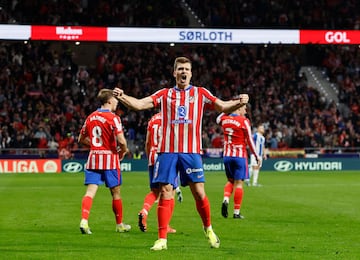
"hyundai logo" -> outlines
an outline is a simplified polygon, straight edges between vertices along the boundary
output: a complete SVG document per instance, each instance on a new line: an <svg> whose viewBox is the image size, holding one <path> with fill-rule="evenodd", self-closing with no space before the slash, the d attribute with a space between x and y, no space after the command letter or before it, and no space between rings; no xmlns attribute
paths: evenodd
<svg viewBox="0 0 360 260"><path fill-rule="evenodd" d="M65 163L63 167L63 170L66 172L74 173L83 171L83 167L82 164L81 164L77 162L67 162L69 163Z"/></svg>
<svg viewBox="0 0 360 260"><path fill-rule="evenodd" d="M274 164L275 171L276 170L281 172L285 172L290 171L293 169L293 164L289 161L279 161Z"/></svg>

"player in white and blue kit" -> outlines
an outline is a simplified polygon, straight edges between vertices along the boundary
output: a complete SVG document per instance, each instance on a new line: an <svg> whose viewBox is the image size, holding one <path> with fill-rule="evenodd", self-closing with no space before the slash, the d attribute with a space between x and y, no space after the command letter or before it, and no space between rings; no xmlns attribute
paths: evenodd
<svg viewBox="0 0 360 260"><path fill-rule="evenodd" d="M262 158L266 159L265 148L265 136L264 138L265 129L263 124L259 124L261 125L258 125L257 130L255 134L253 134L253 140L255 144L256 154L257 154ZM261 163L259 166L254 154L251 154L250 161L250 178L252 178L252 186L260 186L258 183L259 172L261 167ZM250 179L249 182L250 184Z"/></svg>

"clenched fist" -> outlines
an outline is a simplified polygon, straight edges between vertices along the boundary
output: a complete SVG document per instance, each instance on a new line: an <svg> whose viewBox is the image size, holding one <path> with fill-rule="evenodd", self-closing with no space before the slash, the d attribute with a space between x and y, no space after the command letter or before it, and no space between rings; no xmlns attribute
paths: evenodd
<svg viewBox="0 0 360 260"><path fill-rule="evenodd" d="M119 98L124 92L122 89L118 88L114 88L113 93L114 97Z"/></svg>
<svg viewBox="0 0 360 260"><path fill-rule="evenodd" d="M247 104L249 100L249 98L248 94L240 94L239 98L241 103L243 104Z"/></svg>

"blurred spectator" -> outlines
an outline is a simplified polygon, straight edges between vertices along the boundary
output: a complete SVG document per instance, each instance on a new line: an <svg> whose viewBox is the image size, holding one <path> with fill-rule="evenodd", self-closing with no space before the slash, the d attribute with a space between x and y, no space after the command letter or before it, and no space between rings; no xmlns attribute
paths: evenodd
<svg viewBox="0 0 360 260"><path fill-rule="evenodd" d="M4 127L0 130L0 147L1 149L10 148L11 146L12 139L11 138L7 130L7 128L6 126Z"/></svg>
<svg viewBox="0 0 360 260"><path fill-rule="evenodd" d="M74 136L70 133L67 133L59 140L58 145L58 150L59 158L62 159L68 159L73 158L74 154L72 151L72 150L75 140ZM81 129L81 126L80 127Z"/></svg>
<svg viewBox="0 0 360 260"><path fill-rule="evenodd" d="M59 158L63 160L66 159L64 160L70 159L74 157L74 155L71 151L70 146L65 146L67 147L60 148L58 152Z"/></svg>
<svg viewBox="0 0 360 260"><path fill-rule="evenodd" d="M275 134L269 134L266 139L268 144L267 145L268 148L271 149L277 149L278 147L278 142L277 138Z"/></svg>
<svg viewBox="0 0 360 260"><path fill-rule="evenodd" d="M215 133L212 135L211 140L211 147L216 148L223 148L224 144L223 146L223 135L221 129L217 127Z"/></svg>
<svg viewBox="0 0 360 260"><path fill-rule="evenodd" d="M38 149L40 157L45 157L46 151L46 150L48 147L48 141L51 137L50 138L50 133L48 133L45 129L43 125L40 125L38 129L36 131L34 135L34 138L36 142L36 146Z"/></svg>
<svg viewBox="0 0 360 260"><path fill-rule="evenodd" d="M87 86L87 82L89 79L89 74L87 70L83 67L82 68L81 66L76 74L76 79L79 85L80 89L82 89L82 90Z"/></svg>
<svg viewBox="0 0 360 260"><path fill-rule="evenodd" d="M133 154L132 158L135 159L142 159L144 154L144 153L142 150L141 152L138 146L137 147L136 145L135 150L132 154Z"/></svg>
<svg viewBox="0 0 360 260"><path fill-rule="evenodd" d="M50 150L51 151L57 151L59 146L58 142L56 142L54 137L50 137L52 138L48 141L48 147Z"/></svg>
<svg viewBox="0 0 360 260"><path fill-rule="evenodd" d="M209 148L213 147L211 145L211 141L209 137L208 133L205 133L207 132L203 130L202 133L202 145L204 149Z"/></svg>

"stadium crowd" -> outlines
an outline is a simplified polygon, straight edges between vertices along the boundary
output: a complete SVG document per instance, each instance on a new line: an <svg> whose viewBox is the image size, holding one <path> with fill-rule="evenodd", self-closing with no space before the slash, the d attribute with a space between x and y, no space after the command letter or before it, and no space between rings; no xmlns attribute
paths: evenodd
<svg viewBox="0 0 360 260"><path fill-rule="evenodd" d="M14 0L10 1L1 1L0 23L37 24L66 25L115 26L139 26L162 27L189 27L190 20L182 6L187 5L194 13L204 26L210 27L233 28L256 28L319 29L360 29L360 17L358 11L360 7L359 1L353 0L344 1L338 0L327 0L315 1L309 0L295 1L279 0L275 1L257 0L250 1L246 0L185 0L181 1L131 0L74 0L52 1L22 0Z"/></svg>
<svg viewBox="0 0 360 260"><path fill-rule="evenodd" d="M358 11L360 7L359 1L353 0L348 1L334 0L323 0L317 1L307 0L295 1L279 0L275 1L257 0L252 1L242 0L220 0L216 1L208 0L188 0L189 4L203 23L210 27L251 28L274 28L278 29L282 28L291 29L360 29L360 17Z"/></svg>
<svg viewBox="0 0 360 260"><path fill-rule="evenodd" d="M11 1L3 1L2 5L3 9L0 13L0 22L23 24L73 25L92 26L137 26L168 27L181 26L185 27L189 25L189 20L181 6L179 1L133 0L74 0L52 1L22 0L13 0Z"/></svg>
<svg viewBox="0 0 360 260"><path fill-rule="evenodd" d="M211 92L225 100L239 93L248 93L250 97L249 116L254 126L263 121L266 127L266 139L269 148L298 148L302 147L321 148L345 147L350 151L355 147L360 147L359 95L360 91L360 50L358 46L240 45L234 46L185 45L172 47L160 44L98 44L97 53L87 53L92 56L93 64L76 64L71 43L61 44L61 48L54 48L52 42L0 42L0 148L48 148L58 151L62 158L71 157L71 150L78 148L76 138L87 115L99 105L94 100L98 89L120 87L133 96L143 97L162 87L171 87L173 83L171 64L177 55L187 56L193 60L193 84L207 87ZM140 13L134 9L140 6L140 1L122 1L122 12L126 12L126 20L115 19L122 16L119 9L111 8L111 15L106 15L112 3L103 1L70 1L50 1L42 6L32 5L32 14L43 11L44 15L32 15L25 5L36 1L12 1L13 5L0 12L1 22L19 21L23 23L64 23L96 25L137 25L164 26L165 17L161 23L149 14L142 14L144 21L138 22L134 17ZM314 87L309 85L305 76L298 74L302 65L313 65L324 68L330 80L338 85L340 101L349 106L349 114L342 115L334 102L328 102ZM131 151L144 147L146 124L154 111L136 112L120 107L118 112L121 113ZM216 112L208 111L203 126L203 147L221 147L221 131L215 122ZM351 9L343 7L349 19L333 20L333 16L323 20L322 28L344 27L353 29L358 19ZM80 4L83 15L65 15L68 5ZM184 14L167 12L168 17L177 20L173 26L185 24ZM158 13L160 8L155 1L148 0L144 12ZM289 26L305 26L306 16L299 16L298 20L293 17ZM225 1L207 1L210 7L220 11ZM316 4L309 1L302 1L303 11ZM96 15L84 15L93 8L101 11ZM288 16L295 17L293 6L289 6ZM248 26L242 22L229 24L235 27ZM188 1L195 7L201 1ZM250 5L260 4L266 1L253 1ZM101 20L101 17L111 18L113 22ZM321 14L327 14L333 8L325 9ZM261 10L253 9L260 18ZM264 26L272 19L263 19ZM165 5L162 10L173 10ZM54 21L53 13L60 17ZM336 3L341 1L324 1L328 3ZM273 20L279 14L274 11ZM236 1L244 6L245 1ZM356 6L356 1L347 1ZM74 17L83 17L78 22ZM229 17L239 15L231 13Z"/></svg>

